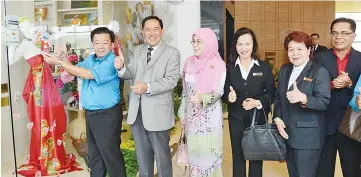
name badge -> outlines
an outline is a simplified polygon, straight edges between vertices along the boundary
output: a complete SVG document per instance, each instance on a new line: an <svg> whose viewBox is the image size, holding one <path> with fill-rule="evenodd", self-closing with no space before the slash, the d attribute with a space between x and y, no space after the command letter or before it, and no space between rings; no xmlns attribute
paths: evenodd
<svg viewBox="0 0 361 177"><path fill-rule="evenodd" d="M263 73L261 72L259 73L253 73L253 76L263 76Z"/></svg>
<svg viewBox="0 0 361 177"><path fill-rule="evenodd" d="M308 82L312 82L313 79L305 77L304 78L303 80Z"/></svg>

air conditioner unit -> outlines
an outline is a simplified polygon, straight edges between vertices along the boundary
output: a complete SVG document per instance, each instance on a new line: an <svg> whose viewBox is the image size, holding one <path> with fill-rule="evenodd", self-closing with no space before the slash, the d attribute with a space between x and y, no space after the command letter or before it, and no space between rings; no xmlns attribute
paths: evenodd
<svg viewBox="0 0 361 177"><path fill-rule="evenodd" d="M168 0L166 1L172 4L176 5L180 4L184 2L184 0Z"/></svg>

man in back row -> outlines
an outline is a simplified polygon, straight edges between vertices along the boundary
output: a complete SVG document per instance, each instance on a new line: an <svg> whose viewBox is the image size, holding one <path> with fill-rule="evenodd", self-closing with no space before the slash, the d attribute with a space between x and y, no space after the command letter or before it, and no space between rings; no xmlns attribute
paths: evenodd
<svg viewBox="0 0 361 177"><path fill-rule="evenodd" d="M311 33L312 42L313 40L313 45L312 49L313 53L314 54L318 52L327 50L327 47L320 45L319 46L319 41L320 37L319 34L315 33L313 33L312 35Z"/></svg>

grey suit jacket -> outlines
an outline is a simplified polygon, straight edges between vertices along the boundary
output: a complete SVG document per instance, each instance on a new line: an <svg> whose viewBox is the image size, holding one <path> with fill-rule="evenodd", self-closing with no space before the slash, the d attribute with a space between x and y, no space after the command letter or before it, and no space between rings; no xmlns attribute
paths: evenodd
<svg viewBox="0 0 361 177"><path fill-rule="evenodd" d="M129 107L127 121L128 124L133 124L137 117L139 106L141 105L143 125L146 130L151 131L162 131L167 130L173 127L175 123L174 107L173 100L173 90L176 86L177 82L180 77L180 52L175 48L166 44L162 41L159 45L148 64L146 60L147 56L148 44L139 45L135 47L133 52L134 56L129 57L129 64L125 67L125 71L123 74L119 73L118 76L125 80L130 80L130 85L134 85L137 80L148 83L150 87L150 92L141 95L133 93L130 89L129 98Z"/></svg>

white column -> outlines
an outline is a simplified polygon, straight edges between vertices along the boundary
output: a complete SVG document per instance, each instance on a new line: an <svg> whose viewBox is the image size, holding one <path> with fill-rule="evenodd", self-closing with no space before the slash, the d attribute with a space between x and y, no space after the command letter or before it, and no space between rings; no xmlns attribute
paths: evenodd
<svg viewBox="0 0 361 177"><path fill-rule="evenodd" d="M201 20L200 22L201 17L200 2L199 0L187 0L182 3L178 5L177 6L177 13L178 15L176 20L177 24L177 34L175 34L178 38L178 43L177 47L181 54L181 69L180 71L182 72L185 61L188 57L194 54L193 49L190 43L192 39L192 35L201 25Z"/></svg>

